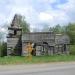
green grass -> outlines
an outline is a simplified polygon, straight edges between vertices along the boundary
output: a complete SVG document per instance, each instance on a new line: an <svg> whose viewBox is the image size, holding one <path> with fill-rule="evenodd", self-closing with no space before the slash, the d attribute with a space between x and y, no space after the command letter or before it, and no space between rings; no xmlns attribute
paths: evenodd
<svg viewBox="0 0 75 75"><path fill-rule="evenodd" d="M30 64L43 63L56 62L64 62L75 61L75 55L56 55L52 56L38 56L32 57L32 60L30 61L29 62L28 57L23 57L17 56L13 56L7 57L9 56L4 57L0 57L0 64L4 64L2 65L7 64Z"/></svg>

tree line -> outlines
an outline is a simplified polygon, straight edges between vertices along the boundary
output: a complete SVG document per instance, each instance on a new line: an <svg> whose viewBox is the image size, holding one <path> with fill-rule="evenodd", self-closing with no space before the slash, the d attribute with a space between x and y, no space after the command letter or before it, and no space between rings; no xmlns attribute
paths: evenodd
<svg viewBox="0 0 75 75"><path fill-rule="evenodd" d="M75 43L75 23L70 23L64 26L59 25L59 24L53 27L51 27L50 26L49 31L52 31L57 34L67 34L69 36L70 40L70 44L74 45Z"/></svg>

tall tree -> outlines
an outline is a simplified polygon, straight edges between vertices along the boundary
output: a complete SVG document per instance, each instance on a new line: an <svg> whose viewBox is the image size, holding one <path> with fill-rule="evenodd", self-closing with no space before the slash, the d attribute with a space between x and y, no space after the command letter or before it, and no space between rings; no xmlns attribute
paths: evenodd
<svg viewBox="0 0 75 75"><path fill-rule="evenodd" d="M1 31L0 33L0 56L2 56L2 46L3 42L4 38L3 40L4 36L4 35Z"/></svg>
<svg viewBox="0 0 75 75"><path fill-rule="evenodd" d="M66 25L66 33L69 35L71 44L75 44L75 23L69 23L67 27Z"/></svg>
<svg viewBox="0 0 75 75"><path fill-rule="evenodd" d="M30 32L30 28L28 23L26 22L25 17L20 15L19 18L19 24L22 28L22 33L29 32Z"/></svg>
<svg viewBox="0 0 75 75"><path fill-rule="evenodd" d="M53 29L54 32L57 33L61 33L61 27L58 23L58 25L56 25Z"/></svg>

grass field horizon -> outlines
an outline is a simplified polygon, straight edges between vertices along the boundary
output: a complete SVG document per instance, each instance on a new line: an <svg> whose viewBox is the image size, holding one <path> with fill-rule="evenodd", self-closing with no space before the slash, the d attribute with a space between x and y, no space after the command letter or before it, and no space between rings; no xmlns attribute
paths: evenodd
<svg viewBox="0 0 75 75"><path fill-rule="evenodd" d="M31 64L44 63L57 62L66 62L75 61L75 55L55 55L51 56L33 56L31 61L30 59L29 61L28 57L24 56L26 57L22 56L10 56L0 57L0 65L6 65L15 64L13 65L18 64Z"/></svg>

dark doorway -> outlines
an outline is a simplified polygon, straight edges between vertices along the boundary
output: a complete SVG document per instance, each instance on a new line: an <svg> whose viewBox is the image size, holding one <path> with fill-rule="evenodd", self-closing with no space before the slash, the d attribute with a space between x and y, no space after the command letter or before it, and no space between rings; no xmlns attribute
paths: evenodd
<svg viewBox="0 0 75 75"><path fill-rule="evenodd" d="M17 33L16 29L15 31L14 29L14 35L18 34Z"/></svg>
<svg viewBox="0 0 75 75"><path fill-rule="evenodd" d="M66 51L66 44L64 44L64 51Z"/></svg>

